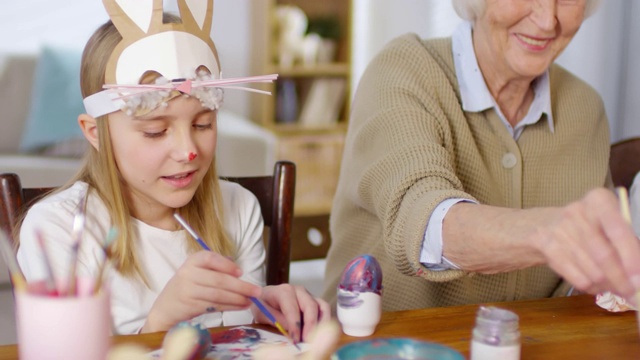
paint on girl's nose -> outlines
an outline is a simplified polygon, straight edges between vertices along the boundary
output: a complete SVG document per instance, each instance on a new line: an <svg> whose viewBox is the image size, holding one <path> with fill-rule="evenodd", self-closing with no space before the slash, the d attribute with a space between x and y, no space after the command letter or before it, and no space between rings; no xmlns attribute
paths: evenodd
<svg viewBox="0 0 640 360"><path fill-rule="evenodd" d="M188 156L188 160L190 161L194 160L197 156L197 154L192 152L190 152Z"/></svg>

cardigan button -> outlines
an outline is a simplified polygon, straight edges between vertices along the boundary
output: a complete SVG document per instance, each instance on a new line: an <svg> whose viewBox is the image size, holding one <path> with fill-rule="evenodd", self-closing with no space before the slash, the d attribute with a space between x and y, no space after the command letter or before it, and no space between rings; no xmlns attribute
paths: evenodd
<svg viewBox="0 0 640 360"><path fill-rule="evenodd" d="M503 156L502 160L502 164L504 168L509 169L513 168L517 163L517 159L515 155L512 153L507 153Z"/></svg>

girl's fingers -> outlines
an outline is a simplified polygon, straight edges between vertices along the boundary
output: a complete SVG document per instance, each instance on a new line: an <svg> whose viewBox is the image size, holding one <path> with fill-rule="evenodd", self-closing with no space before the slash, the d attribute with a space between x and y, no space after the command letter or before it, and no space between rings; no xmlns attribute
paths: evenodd
<svg viewBox="0 0 640 360"><path fill-rule="evenodd" d="M189 298L195 301L202 302L208 304L215 304L218 309L229 309L229 307L238 308L246 308L251 305L251 301L247 297L236 292L223 289L204 286L198 286L193 289L193 293L189 294Z"/></svg>
<svg viewBox="0 0 640 360"><path fill-rule="evenodd" d="M297 342L302 341L302 322L300 310L296 297L296 293L292 286L288 285L279 285L277 293L278 306L285 319L283 324L288 330L291 337Z"/></svg>
<svg viewBox="0 0 640 360"><path fill-rule="evenodd" d="M190 274L193 284L206 288L213 290L211 291L223 290L237 294L245 298L260 296L261 292L261 288L259 286L252 284L228 274L218 272L200 268L195 268Z"/></svg>
<svg viewBox="0 0 640 360"><path fill-rule="evenodd" d="M294 341L300 341L301 335L301 325L300 310L297 303L295 292L292 286L287 284L273 286L267 286L263 288L262 302L270 311L276 319L287 331ZM271 321L258 310L257 308L255 312L257 321L264 323L271 324Z"/></svg>
<svg viewBox="0 0 640 360"><path fill-rule="evenodd" d="M328 321L332 319L331 312L331 308L329 304L329 303L322 299L318 298L315 299L318 304L320 310L318 318L319 322L323 322Z"/></svg>
<svg viewBox="0 0 640 360"><path fill-rule="evenodd" d="M320 314L320 310L315 298L303 287L296 287L296 292L298 304L302 314L303 319L302 336L302 340L304 341L310 333L317 325Z"/></svg>
<svg viewBox="0 0 640 360"><path fill-rule="evenodd" d="M212 251L202 250L189 256L184 264L188 264L197 267L224 273L237 277L242 276L242 270L229 258Z"/></svg>
<svg viewBox="0 0 640 360"><path fill-rule="evenodd" d="M238 278L241 274L239 267L228 258L210 251L201 251L191 255L179 270L178 275L181 279L181 283L192 283L204 287L226 290L240 295L244 297L256 297L261 295L261 289L259 286L249 283Z"/></svg>
<svg viewBox="0 0 640 360"><path fill-rule="evenodd" d="M271 308L275 308L273 314L276 318L288 331L290 336L297 341L304 341L311 332L318 324L321 320L327 320L331 318L330 305L323 300L314 298L304 287L284 284L277 286L268 286L263 289L263 298L265 303Z"/></svg>
<svg viewBox="0 0 640 360"><path fill-rule="evenodd" d="M262 295L262 289L258 286L249 283L238 278L241 273L240 269L229 259L209 251L201 251L189 256L183 264L168 282L154 302L144 326L144 331L157 331L166 330L177 322L188 320L203 313L247 309L251 303L248 297L256 297Z"/></svg>

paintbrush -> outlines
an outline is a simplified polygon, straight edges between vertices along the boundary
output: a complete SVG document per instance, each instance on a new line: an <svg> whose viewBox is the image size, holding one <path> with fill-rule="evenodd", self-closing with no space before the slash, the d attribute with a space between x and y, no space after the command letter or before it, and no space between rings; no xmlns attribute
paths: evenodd
<svg viewBox="0 0 640 360"><path fill-rule="evenodd" d="M194 229L190 227L190 225L186 223L186 222L178 213L174 213L174 217L180 224L196 241L202 248L208 251L210 251L210 249L197 233L196 233Z"/></svg>
<svg viewBox="0 0 640 360"><path fill-rule="evenodd" d="M87 190L82 202L78 204L74 218L72 228L72 239L74 242L71 250L71 265L67 286L67 296L75 296L77 292L77 265L79 248L83 234L85 223L85 209L88 197L89 190Z"/></svg>
<svg viewBox="0 0 640 360"><path fill-rule="evenodd" d="M45 281L47 295L54 296L59 296L57 289L55 278L45 241L42 232L36 229L36 236L37 240L42 252L43 256L43 260L47 274Z"/></svg>
<svg viewBox="0 0 640 360"><path fill-rule="evenodd" d="M301 351L300 347L297 344L289 335L288 333L276 319L273 315L258 299L254 297L250 297L250 299L258 308L274 325L284 336L291 340L293 345L300 351Z"/></svg>
<svg viewBox="0 0 640 360"><path fill-rule="evenodd" d="M292 344L300 351L301 351L300 347L297 344L289 335L288 333L276 319L273 315L257 298L253 297L249 297L250 299L258 308L273 324L284 336L291 340ZM174 217L180 224L200 245L204 250L210 251L210 249L193 228L192 229L183 218L177 213L174 213Z"/></svg>
<svg viewBox="0 0 640 360"><path fill-rule="evenodd" d="M111 245L115 239L118 235L118 231L115 227L111 227L108 232L102 247L104 256L104 260L100 266L96 278L93 293L96 294L101 290L103 280L103 276L106 266L108 262L111 257Z"/></svg>
<svg viewBox="0 0 640 360"><path fill-rule="evenodd" d="M12 245L8 237L4 232L0 230L0 251L2 251L6 265L8 266L10 274L14 289L21 291L27 290L27 284L23 274L16 259L15 254L13 250Z"/></svg>
<svg viewBox="0 0 640 360"><path fill-rule="evenodd" d="M627 191L625 187L617 187L616 192L618 196L620 205L620 210L623 217L628 224L632 223L630 211L629 202ZM640 306L640 290L637 290L635 296L636 294L636 300L637 306ZM639 329L640 327L640 311L636 311L637 318Z"/></svg>

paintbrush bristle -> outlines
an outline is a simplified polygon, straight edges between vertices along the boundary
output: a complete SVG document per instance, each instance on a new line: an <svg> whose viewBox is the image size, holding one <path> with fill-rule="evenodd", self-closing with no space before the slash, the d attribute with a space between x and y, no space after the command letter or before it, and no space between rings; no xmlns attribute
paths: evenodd
<svg viewBox="0 0 640 360"><path fill-rule="evenodd" d="M616 190L619 199L620 205L620 210L624 219L629 223L631 223L631 219L629 201L627 192L626 188L622 187L617 187Z"/></svg>
<svg viewBox="0 0 640 360"><path fill-rule="evenodd" d="M282 326L278 321L274 322L274 326L280 331L282 335L289 339L292 343L297 349L297 350L301 351L301 349L298 345L288 333Z"/></svg>

